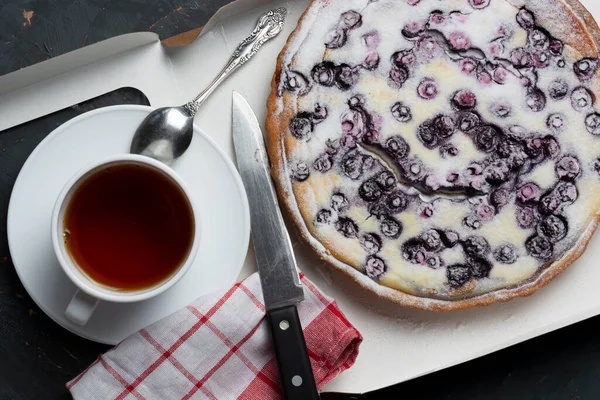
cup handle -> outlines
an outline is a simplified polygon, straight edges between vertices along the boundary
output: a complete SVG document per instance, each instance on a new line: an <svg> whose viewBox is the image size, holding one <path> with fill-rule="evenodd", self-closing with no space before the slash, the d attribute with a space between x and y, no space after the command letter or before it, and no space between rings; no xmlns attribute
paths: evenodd
<svg viewBox="0 0 600 400"><path fill-rule="evenodd" d="M68 320L73 323L80 326L85 326L92 315L100 302L100 300L81 291L82 290L77 290L67 308L65 311L65 315Z"/></svg>

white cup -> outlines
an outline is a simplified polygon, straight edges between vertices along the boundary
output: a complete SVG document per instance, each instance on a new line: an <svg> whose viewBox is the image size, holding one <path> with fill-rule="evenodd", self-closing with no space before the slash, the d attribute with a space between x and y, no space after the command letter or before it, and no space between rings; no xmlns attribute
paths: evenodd
<svg viewBox="0 0 600 400"><path fill-rule="evenodd" d="M92 165L76 174L64 187L57 200L52 215L51 232L53 247L61 267L78 289L65 311L65 315L72 323L83 326L87 323L101 300L110 302L125 303L143 301L159 295L177 283L190 268L195 258L200 242L200 223L197 212L187 187L183 180L169 167L153 159L144 156L128 154L113 157ZM194 236L192 245L185 259L179 267L171 276L151 287L133 291L122 291L102 285L91 278L78 266L71 256L66 246L64 238L64 218L65 212L75 191L88 177L105 168L124 164L142 165L153 169L165 175L181 189L191 206L194 223Z"/></svg>

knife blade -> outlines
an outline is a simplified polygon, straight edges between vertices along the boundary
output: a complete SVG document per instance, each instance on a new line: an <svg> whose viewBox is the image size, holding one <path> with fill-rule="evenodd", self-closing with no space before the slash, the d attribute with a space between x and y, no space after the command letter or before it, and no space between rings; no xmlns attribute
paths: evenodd
<svg viewBox="0 0 600 400"><path fill-rule="evenodd" d="M246 190L250 209L252 239L265 302L267 318L269 323L285 398L292 400L307 400L319 398L307 351L302 329L296 307L304 298L303 288L299 280L292 244L281 213L269 171L269 162L262 133L255 114L245 99L238 93L234 91L232 105L232 120L233 140L239 171Z"/></svg>

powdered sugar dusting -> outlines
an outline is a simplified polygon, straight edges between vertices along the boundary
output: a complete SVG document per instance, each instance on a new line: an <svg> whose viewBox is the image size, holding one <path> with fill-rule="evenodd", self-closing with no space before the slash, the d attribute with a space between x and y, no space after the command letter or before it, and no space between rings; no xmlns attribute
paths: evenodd
<svg viewBox="0 0 600 400"><path fill-rule="evenodd" d="M600 137L600 114L596 114L592 92L596 83L597 62L589 44L562 42L570 37L551 18L570 21L562 25L578 25L566 6L557 6L557 0L545 0L522 9L518 1L496 0L475 3L459 0L449 0L443 3L424 0L411 5L393 0L336 2L314 0L281 58L281 72L273 116L288 130L281 137L281 163L277 170L279 185L301 231L322 258L355 278L362 286L407 305L441 310L457 300L500 301L514 296L515 290L529 294L538 282L556 274L556 265L576 250L600 205Z"/></svg>

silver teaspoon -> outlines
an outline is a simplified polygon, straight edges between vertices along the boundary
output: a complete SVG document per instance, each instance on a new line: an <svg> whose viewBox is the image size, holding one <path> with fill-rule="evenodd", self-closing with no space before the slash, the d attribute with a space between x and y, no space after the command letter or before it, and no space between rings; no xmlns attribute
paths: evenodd
<svg viewBox="0 0 600 400"><path fill-rule="evenodd" d="M190 146L193 136L193 118L203 103L217 87L221 83L235 71L253 57L264 43L278 35L282 30L287 12L285 8L279 8L267 12L260 17L256 27L250 35L239 44L225 67L209 86L193 100L186 104L178 107L167 107L154 110L144 119L135 132L131 145L130 152L147 156L169 165L182 155Z"/></svg>

